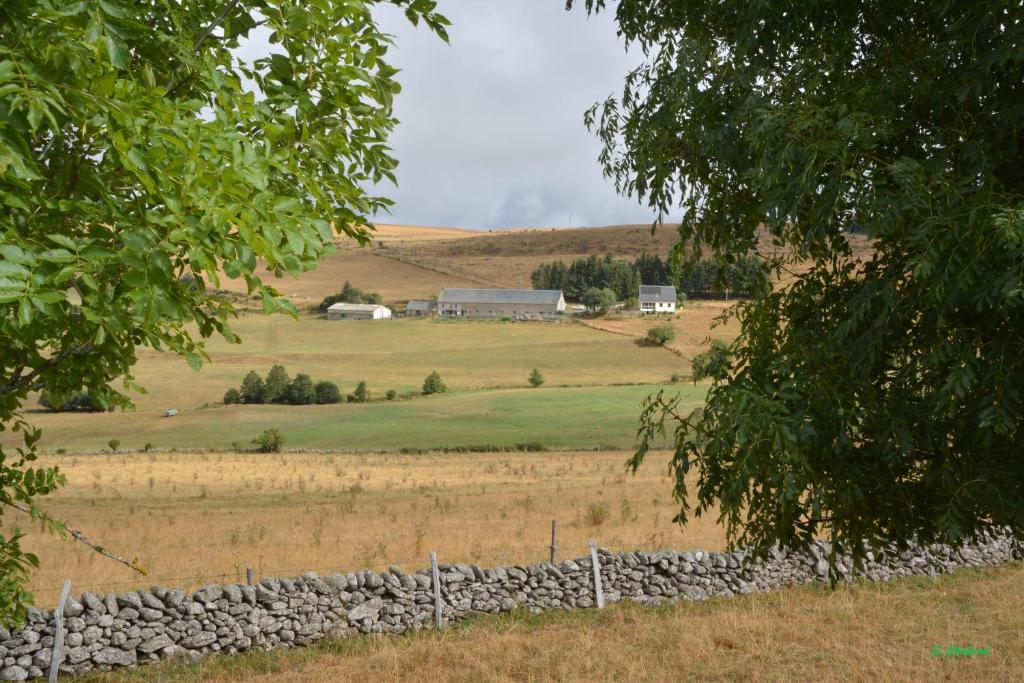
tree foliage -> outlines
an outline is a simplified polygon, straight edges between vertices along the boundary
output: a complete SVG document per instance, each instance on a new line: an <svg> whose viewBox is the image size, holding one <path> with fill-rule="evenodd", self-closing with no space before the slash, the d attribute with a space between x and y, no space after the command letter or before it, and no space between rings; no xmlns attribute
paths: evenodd
<svg viewBox="0 0 1024 683"><path fill-rule="evenodd" d="M316 389L309 375L300 372L289 384L286 391L287 403L291 405L310 405L318 402Z"/></svg>
<svg viewBox="0 0 1024 683"><path fill-rule="evenodd" d="M720 298L748 298L760 274L759 260L752 256L740 256L732 263L718 263L708 260L677 266L673 264L674 256L664 260L659 256L643 253L631 263L608 254L603 257L594 255L573 260L568 264L561 260L540 264L531 274L532 286L536 289L562 289L568 299L579 301L588 288L610 288L621 301L637 296L640 284L673 285L681 295L697 299Z"/></svg>
<svg viewBox="0 0 1024 683"><path fill-rule="evenodd" d="M49 492L61 479L55 469L33 470L33 487L19 485L35 442L17 414L30 392L45 389L58 401L80 390L95 396L105 405L127 406L138 346L178 352L196 369L206 358L202 339L218 334L236 341L228 323L232 305L212 294L223 276L242 279L268 312L293 308L255 274L258 260L274 274L298 274L313 267L339 234L366 243L370 217L391 203L367 188L394 177L395 162L385 142L395 123L392 107L397 71L385 61L392 40L375 26L370 0L205 0L178 2L11 0L0 13L0 340L0 428L24 434L22 450L0 452L0 514L15 498L30 506L33 495ZM21 564L0 567L0 620L11 615L11 605L23 603ZM446 20L435 12L433 0L392 0L414 24L421 21L445 39ZM271 54L247 62L238 48L257 25L270 36ZM3 548L17 563L16 532Z"/></svg>
<svg viewBox="0 0 1024 683"><path fill-rule="evenodd" d="M422 394L427 395L446 392L447 388L440 375L437 371L432 371L426 378L422 387Z"/></svg>
<svg viewBox="0 0 1024 683"><path fill-rule="evenodd" d="M533 369L528 379L530 386L536 388L544 385L545 379L542 374L538 368L533 368Z"/></svg>
<svg viewBox="0 0 1024 683"><path fill-rule="evenodd" d="M601 288L593 287L585 291L581 299L581 303L593 312L605 312L615 304L616 300L615 292L607 288Z"/></svg>
<svg viewBox="0 0 1024 683"><path fill-rule="evenodd" d="M692 371L692 379L694 383L708 379L723 381L728 377L731 366L732 356L728 344L719 339L713 339L708 350L694 356L691 363Z"/></svg>
<svg viewBox="0 0 1024 683"><path fill-rule="evenodd" d="M263 382L263 392L262 403L290 403L290 399L289 388L291 380L284 366L279 364L275 364L271 368Z"/></svg>
<svg viewBox="0 0 1024 683"><path fill-rule="evenodd" d="M362 304L382 304L382 298L380 294L375 292L366 292L352 285L346 280L341 291L336 294L330 295L324 298L315 310L321 313L326 313L328 308L332 305L340 302Z"/></svg>
<svg viewBox="0 0 1024 683"><path fill-rule="evenodd" d="M615 10L620 33L645 55L644 63L627 77L623 94L596 106L584 118L604 142L600 161L621 192L638 197L663 216L679 215L679 250L689 263L705 256L725 263L759 251L768 276L734 312L741 324L731 369L712 384L705 408L690 415L676 415L677 402L660 394L643 411L638 465L652 437L677 418L674 467L681 522L695 512L721 514L734 544L765 548L828 536L839 550L860 552L862 541L958 541L989 522L1024 529L1024 228L1024 5L1013 1L882 3L860 0L806 3L733 3L621 0ZM585 0L587 10L600 10L603 0ZM696 470L695 497L685 477Z"/></svg>
<svg viewBox="0 0 1024 683"><path fill-rule="evenodd" d="M339 388L335 383L328 381L321 381L316 383L314 388L316 396L316 404L334 404L341 401L341 394Z"/></svg>

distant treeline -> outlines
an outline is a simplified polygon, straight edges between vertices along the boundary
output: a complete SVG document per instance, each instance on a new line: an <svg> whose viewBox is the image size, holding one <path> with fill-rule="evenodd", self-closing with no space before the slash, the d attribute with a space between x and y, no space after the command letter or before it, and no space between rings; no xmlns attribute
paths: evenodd
<svg viewBox="0 0 1024 683"><path fill-rule="evenodd" d="M588 288L607 288L614 292L620 301L637 297L639 284L658 285L673 285L690 299L722 298L727 292L729 297L743 298L749 295L759 272L758 260L754 257L743 257L736 264L721 265L708 261L703 261L673 277L671 265L656 255L642 254L631 263L608 254L603 257L595 255L574 260L567 264L560 260L541 265L530 275L534 289L561 289L568 299L580 300Z"/></svg>

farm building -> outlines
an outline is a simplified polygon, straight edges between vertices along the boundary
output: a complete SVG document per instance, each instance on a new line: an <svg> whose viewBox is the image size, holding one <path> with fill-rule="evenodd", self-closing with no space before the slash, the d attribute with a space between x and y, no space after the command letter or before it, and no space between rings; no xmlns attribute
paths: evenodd
<svg viewBox="0 0 1024 683"><path fill-rule="evenodd" d="M382 305L376 304L358 304L339 302L328 307L327 312L327 320L357 319L388 319L392 318L392 311L388 308Z"/></svg>
<svg viewBox="0 0 1024 683"><path fill-rule="evenodd" d="M673 286L664 286L640 285L638 299L640 307L641 313L671 313L675 312L677 299L676 288Z"/></svg>
<svg viewBox="0 0 1024 683"><path fill-rule="evenodd" d="M565 312L565 301L561 290L489 289L466 289L444 288L438 298L437 307L439 315L447 317L535 317L550 316Z"/></svg>
<svg viewBox="0 0 1024 683"><path fill-rule="evenodd" d="M405 313L406 317L419 317L432 315L437 305L433 301L421 300L409 300L406 306Z"/></svg>

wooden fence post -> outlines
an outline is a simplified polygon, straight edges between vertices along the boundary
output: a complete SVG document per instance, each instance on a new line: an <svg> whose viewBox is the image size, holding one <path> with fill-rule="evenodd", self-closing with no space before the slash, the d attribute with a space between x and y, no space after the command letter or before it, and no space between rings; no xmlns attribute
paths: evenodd
<svg viewBox="0 0 1024 683"><path fill-rule="evenodd" d="M600 566L596 543L594 540L590 540L589 545L592 564L594 582L595 600L597 608L601 609L605 606L601 575L600 570Z"/></svg>
<svg viewBox="0 0 1024 683"><path fill-rule="evenodd" d="M557 521L553 519L551 523L551 534L550 557L550 563L554 565L556 561L557 545Z"/></svg>
<svg viewBox="0 0 1024 683"><path fill-rule="evenodd" d="M57 607L54 612L54 639L48 676L49 683L54 683L57 681L60 665L63 660L64 628L64 618L63 614L66 602L68 598L71 584L70 580L65 580L62 588Z"/></svg>
<svg viewBox="0 0 1024 683"><path fill-rule="evenodd" d="M430 550L430 557L434 597L435 625L436 629L441 629L443 625L443 609L440 586L440 580L436 552Z"/></svg>
<svg viewBox="0 0 1024 683"><path fill-rule="evenodd" d="M247 585L252 586L254 583L254 572L252 566L247 566L246 571L246 577Z"/></svg>

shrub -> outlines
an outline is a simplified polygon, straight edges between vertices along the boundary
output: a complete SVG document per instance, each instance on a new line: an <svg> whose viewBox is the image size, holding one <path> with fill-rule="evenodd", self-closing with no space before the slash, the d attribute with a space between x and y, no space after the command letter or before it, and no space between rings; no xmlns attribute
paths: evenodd
<svg viewBox="0 0 1024 683"><path fill-rule="evenodd" d="M286 399L289 404L296 405L308 405L317 402L317 396L315 388L308 374L300 373L292 380L287 389Z"/></svg>
<svg viewBox="0 0 1024 683"><path fill-rule="evenodd" d="M259 437L253 439L252 443L258 446L260 452L269 453L276 453L280 452L285 441L284 435L274 428L265 430Z"/></svg>
<svg viewBox="0 0 1024 683"><path fill-rule="evenodd" d="M254 371L250 371L243 380L240 391L241 399L244 404L260 404L264 402L264 383L261 377Z"/></svg>
<svg viewBox="0 0 1024 683"><path fill-rule="evenodd" d="M610 509L607 503L592 503L588 505L586 513L586 521L590 526L595 527L601 526L604 522L608 520L610 516Z"/></svg>
<svg viewBox="0 0 1024 683"><path fill-rule="evenodd" d="M286 370L283 365L275 364L270 370L264 383L264 388L263 395L265 403L288 402L288 393L291 382Z"/></svg>
<svg viewBox="0 0 1024 683"><path fill-rule="evenodd" d="M441 377L437 371L433 371L425 379L422 389L422 394L427 395L445 392L447 389Z"/></svg>
<svg viewBox="0 0 1024 683"><path fill-rule="evenodd" d="M350 403L355 402L356 402L356 398L354 393L350 393L346 395L346 402Z"/></svg>
<svg viewBox="0 0 1024 683"><path fill-rule="evenodd" d="M244 452L246 449L242 443L238 441L232 441L232 449L236 452Z"/></svg>
<svg viewBox="0 0 1024 683"><path fill-rule="evenodd" d="M683 377L681 374L676 373L671 376L670 381L673 383L678 383L682 381Z"/></svg>
<svg viewBox="0 0 1024 683"><path fill-rule="evenodd" d="M149 452L154 449L153 448L153 444L150 442L146 442L143 447L144 452Z"/></svg>
<svg viewBox="0 0 1024 683"><path fill-rule="evenodd" d="M389 389L386 393L385 395L387 400L393 400L396 398L397 394L396 390L392 389Z"/></svg>
<svg viewBox="0 0 1024 683"><path fill-rule="evenodd" d="M328 381L321 381L315 384L314 390L316 394L316 403L321 404L334 404L341 402L341 396L339 388L335 383Z"/></svg>
<svg viewBox="0 0 1024 683"><path fill-rule="evenodd" d="M534 368L531 373L529 377L529 384L533 387L539 387L544 384L544 378L538 368Z"/></svg>
<svg viewBox="0 0 1024 683"><path fill-rule="evenodd" d="M240 392L236 389L231 388L224 395L223 399L223 403L226 405L237 404L241 402L241 396Z"/></svg>
<svg viewBox="0 0 1024 683"><path fill-rule="evenodd" d="M721 340L712 340L709 350L695 356L692 361L692 378L694 383L706 379L720 380L727 376L731 365L731 353L727 344Z"/></svg>
<svg viewBox="0 0 1024 683"><path fill-rule="evenodd" d="M121 443L119 439L112 439L108 441L108 445L111 451L117 451Z"/></svg>
<svg viewBox="0 0 1024 683"><path fill-rule="evenodd" d="M61 447L57 448L55 452L60 455L62 455L66 453L67 452L65 448Z"/></svg>
<svg viewBox="0 0 1024 683"><path fill-rule="evenodd" d="M646 332L645 340L650 343L660 345L664 345L676 338L676 330L671 324L665 323L654 326Z"/></svg>
<svg viewBox="0 0 1024 683"><path fill-rule="evenodd" d="M626 310L638 310L639 306L638 297L629 297L624 303L623 308Z"/></svg>
<svg viewBox="0 0 1024 683"><path fill-rule="evenodd" d="M43 391L38 400L39 405L49 410L60 412L102 412L106 410L95 398L88 394L77 392L73 393L58 403L53 400L47 391Z"/></svg>
<svg viewBox="0 0 1024 683"><path fill-rule="evenodd" d="M368 394L367 390L367 386L365 381L360 381L357 386L354 393L356 403L357 402L366 402Z"/></svg>

